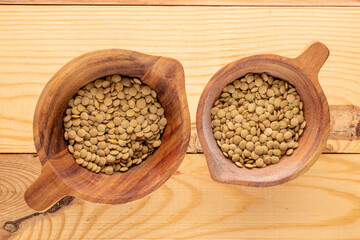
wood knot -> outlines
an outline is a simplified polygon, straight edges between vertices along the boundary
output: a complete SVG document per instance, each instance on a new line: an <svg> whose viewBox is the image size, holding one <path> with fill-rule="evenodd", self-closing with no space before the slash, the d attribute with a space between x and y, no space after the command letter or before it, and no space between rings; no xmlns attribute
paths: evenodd
<svg viewBox="0 0 360 240"><path fill-rule="evenodd" d="M74 197L72 196L67 196L63 198L55 204L49 209L45 212L48 213L53 213L60 209L63 206L69 205L74 199Z"/></svg>
<svg viewBox="0 0 360 240"><path fill-rule="evenodd" d="M14 221L9 221L4 224L3 229L11 233L12 233L16 232L19 228L20 223L26 220L39 215L46 213L53 213L59 210L61 207L69 205L74 199L74 197L72 196L68 196L63 198L55 204L48 210L45 212L44 213L36 212L32 214L18 219Z"/></svg>
<svg viewBox="0 0 360 240"><path fill-rule="evenodd" d="M5 230L12 233L16 232L19 228L19 224L15 222L16 223L10 222L6 222L8 223L5 223L3 227L4 229Z"/></svg>
<svg viewBox="0 0 360 240"><path fill-rule="evenodd" d="M360 137L360 121L359 121L356 126L356 136L359 137Z"/></svg>

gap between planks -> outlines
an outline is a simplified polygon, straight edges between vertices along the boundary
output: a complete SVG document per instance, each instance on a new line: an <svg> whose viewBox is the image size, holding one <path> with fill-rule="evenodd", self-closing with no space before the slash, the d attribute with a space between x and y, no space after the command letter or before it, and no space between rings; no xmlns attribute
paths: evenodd
<svg viewBox="0 0 360 240"><path fill-rule="evenodd" d="M211 7L209 6L218 7L222 6L231 7L253 7L262 6L269 7L273 6L280 7L355 7L360 6L360 1L354 0L347 0L343 1L339 0L319 0L315 1L311 0L275 0L270 2L267 0L218 0L102 0L104 1L96 0L52 0L54 1L46 0L0 0L0 4L23 5L78 5L111 6L202 6Z"/></svg>

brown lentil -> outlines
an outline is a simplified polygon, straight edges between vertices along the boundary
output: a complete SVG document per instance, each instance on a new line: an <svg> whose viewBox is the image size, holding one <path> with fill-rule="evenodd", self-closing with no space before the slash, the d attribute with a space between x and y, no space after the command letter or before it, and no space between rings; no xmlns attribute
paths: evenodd
<svg viewBox="0 0 360 240"><path fill-rule="evenodd" d="M160 138L167 124L163 109L157 99L156 92L148 86L142 84L140 80L118 75L113 75L104 78L98 79L88 84L78 91L77 95L69 102L69 106L63 119L65 131L64 136L69 142L68 150L74 156L76 163L86 168L90 171L97 173L101 172L111 176L115 172L125 172L131 167L139 164L155 151L161 144Z"/></svg>
<svg viewBox="0 0 360 240"><path fill-rule="evenodd" d="M249 73L246 76L236 80L224 88L219 98L215 103L211 111L212 126L214 137L224 156L230 159L239 167L244 167L251 169L255 167L262 168L268 165L278 163L283 155L291 155L298 146L298 140L304 130L306 123L303 113L303 103L295 88L287 82L277 79L265 73L257 74ZM73 137L73 132L68 137ZM152 113L156 109L150 109Z"/></svg>

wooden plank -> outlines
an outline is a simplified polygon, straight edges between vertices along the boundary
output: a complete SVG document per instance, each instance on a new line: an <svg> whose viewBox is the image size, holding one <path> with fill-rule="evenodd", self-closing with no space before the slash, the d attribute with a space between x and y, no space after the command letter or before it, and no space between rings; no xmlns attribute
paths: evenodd
<svg viewBox="0 0 360 240"><path fill-rule="evenodd" d="M255 188L226 185L216 183L210 179L203 155L193 154L187 156L176 174L159 189L152 194L140 200L124 205L108 205L96 204L76 199L56 212L32 217L20 223L18 230L13 234L1 229L0 234L5 239L150 239L280 239L360 239L360 170L359 154L338 154L322 155L315 165L305 174L293 181L279 186L267 188ZM23 201L24 190L40 173L40 163L31 155L21 155L0 155L0 224L34 213Z"/></svg>
<svg viewBox="0 0 360 240"><path fill-rule="evenodd" d="M131 0L0 0L0 4L26 4L35 5L39 4L60 5L124 5L137 6L141 5L150 6L360 6L360 1L356 0L348 0L344 1L340 0L319 0L315 1L311 0L275 0L271 1L263 0L135 0L137 1Z"/></svg>
<svg viewBox="0 0 360 240"><path fill-rule="evenodd" d="M344 105L334 105L330 107L330 114L331 128L329 138L323 152L326 153L345 152L349 153L360 152L360 108L352 106ZM203 153L203 151L197 134L195 121L191 126L191 136L189 146L187 152L190 153Z"/></svg>
<svg viewBox="0 0 360 240"><path fill-rule="evenodd" d="M360 152L358 125L359 121L360 89L360 8L336 8L238 7L146 7L56 6L0 6L0 97L0 152L35 152L32 139L32 119L37 99L46 83L57 70L72 58L89 51L106 48L118 48L131 49L151 54L168 56L180 60L184 67L186 78L186 87L192 121L194 122L198 100L205 85L215 72L227 63L248 55L262 53L272 53L292 57L296 57L311 40L316 39L325 43L331 49L330 57L320 72L319 79L332 109L337 109L336 113L332 111L334 128L326 151L333 152Z"/></svg>

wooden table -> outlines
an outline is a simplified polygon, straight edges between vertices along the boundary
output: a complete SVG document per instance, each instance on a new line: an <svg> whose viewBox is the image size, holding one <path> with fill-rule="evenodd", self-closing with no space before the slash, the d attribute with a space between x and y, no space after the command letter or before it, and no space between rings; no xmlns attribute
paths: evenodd
<svg viewBox="0 0 360 240"><path fill-rule="evenodd" d="M246 239L360 239L360 2L356 0L341 1L279 0L270 3L264 0L217 0L197 1L143 0L134 2L126 0L86 1L0 0L0 227L0 239ZM158 190L145 198L125 205L105 205L90 203L77 199L67 198L46 213L36 213L27 206L23 199L24 190L40 175L41 167L35 153L32 137L32 120L36 102L45 84L57 70L72 58L88 51L107 48L125 48L151 54L167 56L178 59L184 66L186 77L186 86L192 121L194 121L197 103L202 90L213 74L227 63L247 55L262 53L271 53L292 57L296 57L310 41L317 39L329 46L331 55L320 72L319 78L330 105L331 113L331 133L324 153L317 162L307 173L291 182L271 188L252 188L218 184L211 181L194 126L187 156L176 174Z"/></svg>

